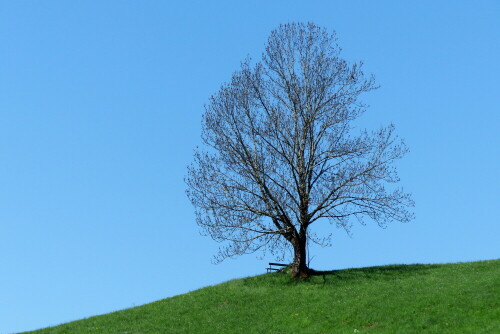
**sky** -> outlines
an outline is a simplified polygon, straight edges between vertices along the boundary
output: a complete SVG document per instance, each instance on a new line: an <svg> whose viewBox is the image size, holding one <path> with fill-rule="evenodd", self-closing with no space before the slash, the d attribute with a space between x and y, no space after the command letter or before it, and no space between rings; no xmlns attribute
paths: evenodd
<svg viewBox="0 0 500 334"><path fill-rule="evenodd" d="M393 223L383 230L374 224L355 225L350 235L333 227L332 248L310 247L310 265L319 270L392 264L443 263L495 259L500 257L498 205L500 197L500 83L500 1L146 1L0 1L0 334L37 329L147 303L225 281L264 273L267 263L276 260L268 254L245 255L216 265L211 262L220 245L201 234L194 218L194 211L185 194L186 167L193 159L193 149L200 144L201 117L208 99L226 81L248 55L259 59L270 31L285 22L310 21L336 32L346 60L364 61L365 71L374 74L381 88L364 96L363 101L371 105L360 122L370 130L392 122L412 152L397 164L403 188L414 195L416 219L409 223Z"/></svg>

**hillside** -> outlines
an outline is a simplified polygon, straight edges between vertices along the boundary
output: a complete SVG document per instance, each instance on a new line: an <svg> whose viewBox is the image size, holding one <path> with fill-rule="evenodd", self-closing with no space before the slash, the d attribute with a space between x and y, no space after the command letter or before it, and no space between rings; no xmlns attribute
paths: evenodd
<svg viewBox="0 0 500 334"><path fill-rule="evenodd" d="M104 333L108 334L159 333L422 333L500 333L500 259L468 263L421 265L397 265L351 269L329 272L302 282L291 281L288 275L275 273L235 280L141 306L73 322L50 328L29 332L35 334L58 333Z"/></svg>

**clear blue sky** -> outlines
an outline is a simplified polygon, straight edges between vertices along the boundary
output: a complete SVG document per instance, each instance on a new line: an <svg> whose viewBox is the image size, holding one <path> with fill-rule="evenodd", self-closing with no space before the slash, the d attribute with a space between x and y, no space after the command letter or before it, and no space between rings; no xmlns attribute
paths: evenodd
<svg viewBox="0 0 500 334"><path fill-rule="evenodd" d="M367 71L375 74L382 88L364 97L371 106L362 123L371 128L393 122L412 151L399 165L403 187L414 194L416 219L408 224L394 224L383 230L373 225L355 227L351 236L334 228L333 248L312 249L312 267L326 269L405 263L440 263L500 258L499 226L500 164L500 1L288 1L0 1L0 334L34 329L146 303L230 279L263 273L271 257L250 255L216 265L210 263L219 245L199 233L183 180L195 146L200 143L200 123L204 104L248 54L258 58L270 31L279 24L291 21L311 21L336 31L346 59L364 60Z"/></svg>

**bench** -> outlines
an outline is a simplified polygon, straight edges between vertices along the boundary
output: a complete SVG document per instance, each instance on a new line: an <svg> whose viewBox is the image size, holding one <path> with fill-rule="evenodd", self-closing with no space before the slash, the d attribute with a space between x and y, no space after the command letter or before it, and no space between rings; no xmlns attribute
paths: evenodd
<svg viewBox="0 0 500 334"><path fill-rule="evenodd" d="M268 262L269 266L267 269L266 267L267 273L274 271L279 271L283 269L283 268L288 266L288 264L273 263L269 263ZM282 267L280 268L274 268L276 267Z"/></svg>

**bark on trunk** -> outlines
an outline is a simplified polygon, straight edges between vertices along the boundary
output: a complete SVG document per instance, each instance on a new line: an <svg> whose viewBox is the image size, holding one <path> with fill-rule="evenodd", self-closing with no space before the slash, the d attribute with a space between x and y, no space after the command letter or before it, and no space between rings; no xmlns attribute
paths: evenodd
<svg viewBox="0 0 500 334"><path fill-rule="evenodd" d="M301 235L293 242L294 252L294 259L292 265L291 271L291 275L293 279L303 279L309 277L309 270L307 266L306 257L306 235Z"/></svg>

